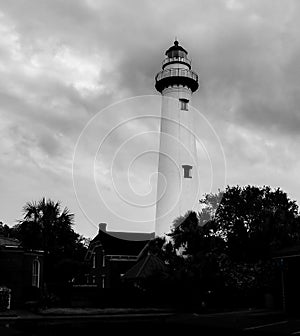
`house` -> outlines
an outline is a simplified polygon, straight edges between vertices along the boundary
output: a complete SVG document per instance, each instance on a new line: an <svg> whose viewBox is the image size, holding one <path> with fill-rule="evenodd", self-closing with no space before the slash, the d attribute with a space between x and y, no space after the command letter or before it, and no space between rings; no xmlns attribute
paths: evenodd
<svg viewBox="0 0 300 336"><path fill-rule="evenodd" d="M25 250L22 246L19 240L12 238L0 236L0 286L11 288L11 308L19 307L27 301L36 299L42 286L43 280L43 251L29 250Z"/></svg>
<svg viewBox="0 0 300 336"><path fill-rule="evenodd" d="M84 276L84 281L85 285L103 288L122 288L122 277L137 261L139 255L149 240L154 238L154 233L119 232L106 231L107 225L106 223L100 223L98 233L94 239L90 243L85 259L88 266L88 271Z"/></svg>
<svg viewBox="0 0 300 336"><path fill-rule="evenodd" d="M273 253L273 260L275 263L277 271L277 285L276 290L277 302L280 301L279 305L284 311L295 312L299 313L300 311L299 300L300 302L300 292L299 288L300 276L299 270L300 262L300 247L299 243L294 245L280 249Z"/></svg>

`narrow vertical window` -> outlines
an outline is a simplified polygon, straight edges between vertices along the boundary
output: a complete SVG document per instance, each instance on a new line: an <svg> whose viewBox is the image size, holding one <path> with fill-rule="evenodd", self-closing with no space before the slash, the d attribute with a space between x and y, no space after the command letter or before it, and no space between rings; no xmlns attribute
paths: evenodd
<svg viewBox="0 0 300 336"><path fill-rule="evenodd" d="M101 250L102 262L102 267L105 267L105 251L103 250Z"/></svg>
<svg viewBox="0 0 300 336"><path fill-rule="evenodd" d="M97 254L93 253L92 258L92 268L96 268L96 255Z"/></svg>
<svg viewBox="0 0 300 336"><path fill-rule="evenodd" d="M96 276L92 276L92 284L96 284Z"/></svg>
<svg viewBox="0 0 300 336"><path fill-rule="evenodd" d="M38 259L35 259L32 264L32 286L37 287L39 288L40 284L40 263Z"/></svg>
<svg viewBox="0 0 300 336"><path fill-rule="evenodd" d="M102 275L101 283L101 287L104 288L105 288L105 275Z"/></svg>
<svg viewBox="0 0 300 336"><path fill-rule="evenodd" d="M188 104L189 100L185 99L179 99L180 103L180 109L186 111L188 111Z"/></svg>

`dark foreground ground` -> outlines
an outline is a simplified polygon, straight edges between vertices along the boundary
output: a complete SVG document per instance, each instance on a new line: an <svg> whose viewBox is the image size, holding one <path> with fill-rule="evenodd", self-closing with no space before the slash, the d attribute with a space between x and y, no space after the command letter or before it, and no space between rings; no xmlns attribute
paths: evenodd
<svg viewBox="0 0 300 336"><path fill-rule="evenodd" d="M290 316L279 311L253 310L212 314L184 313L156 309L126 310L109 309L100 311L84 310L65 311L61 310L51 310L38 314L21 311L0 314L0 336L27 336L31 335L38 336L63 336L70 335L75 336L79 335L84 336L88 334L101 335L105 332L109 332L113 335L117 332L123 335L139 335L143 334L164 335L234 335L300 335L300 316Z"/></svg>

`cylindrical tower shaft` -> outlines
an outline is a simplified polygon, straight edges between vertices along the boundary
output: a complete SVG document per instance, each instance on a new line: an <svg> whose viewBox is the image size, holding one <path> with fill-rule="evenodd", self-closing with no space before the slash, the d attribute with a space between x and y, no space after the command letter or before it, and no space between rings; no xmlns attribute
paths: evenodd
<svg viewBox="0 0 300 336"><path fill-rule="evenodd" d="M198 201L198 189L199 183L197 169L197 158L196 141L194 131L194 125L190 105L192 94L198 87L198 75L191 70L191 63L187 56L187 52L175 41L173 46L166 51L166 57L162 65L163 70L158 73L156 77L156 88L162 95L160 140L159 157L157 194L156 217L156 235L160 236L170 232L174 220L188 211L193 210L194 206Z"/></svg>

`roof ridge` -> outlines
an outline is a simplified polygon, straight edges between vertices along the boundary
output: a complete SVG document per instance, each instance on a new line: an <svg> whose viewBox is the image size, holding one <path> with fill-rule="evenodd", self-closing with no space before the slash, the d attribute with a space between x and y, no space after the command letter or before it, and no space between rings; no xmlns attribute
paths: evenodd
<svg viewBox="0 0 300 336"><path fill-rule="evenodd" d="M138 277L144 268L146 264L150 257L150 254L148 254L145 258L145 259L142 265L137 274L137 278Z"/></svg>

